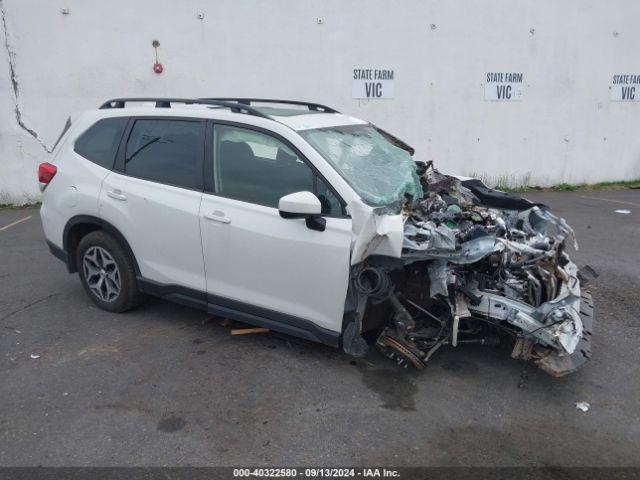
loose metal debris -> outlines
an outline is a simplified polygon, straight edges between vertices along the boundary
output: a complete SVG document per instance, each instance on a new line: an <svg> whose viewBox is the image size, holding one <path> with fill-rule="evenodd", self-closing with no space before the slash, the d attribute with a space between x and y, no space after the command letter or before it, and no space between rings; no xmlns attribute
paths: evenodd
<svg viewBox="0 0 640 480"><path fill-rule="evenodd" d="M419 164L417 184L406 190L405 199L388 206L373 209L363 202L353 202L347 207L355 225L347 309L352 317L344 332L343 348L351 355L363 356L368 347L360 333L379 330L376 345L387 356L402 366L422 369L436 351L445 346L468 344L496 345L511 342L513 358L535 361L541 369L555 376L562 376L574 370L590 357L590 339L593 314L591 294L581 291L577 268L566 252L567 243L578 249L574 232L565 220L552 214L546 206L532 203L519 196L489 189L478 180L443 175L430 162Z"/></svg>

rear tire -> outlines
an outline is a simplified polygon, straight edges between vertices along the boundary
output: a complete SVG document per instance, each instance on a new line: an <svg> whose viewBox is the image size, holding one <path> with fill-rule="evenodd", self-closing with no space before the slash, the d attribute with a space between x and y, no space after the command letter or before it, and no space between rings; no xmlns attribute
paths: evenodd
<svg viewBox="0 0 640 480"><path fill-rule="evenodd" d="M81 283L89 296L98 307L105 310L118 313L127 311L138 305L142 299L142 294L138 289L134 264L132 260L118 240L106 232L99 230L90 233L83 237L79 243L76 252L76 262Z"/></svg>

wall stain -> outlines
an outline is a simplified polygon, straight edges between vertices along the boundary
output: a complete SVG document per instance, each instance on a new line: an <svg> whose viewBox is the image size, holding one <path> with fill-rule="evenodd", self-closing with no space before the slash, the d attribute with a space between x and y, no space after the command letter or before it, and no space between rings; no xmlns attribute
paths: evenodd
<svg viewBox="0 0 640 480"><path fill-rule="evenodd" d="M0 0L0 13L2 21L4 33L4 45L8 56L11 81L14 99L14 111L16 120L19 127L25 131L36 140L47 153L52 153L52 149L49 149L43 141L39 137L36 131L28 127L25 123L22 117L22 113L19 104L19 86L17 78L15 60L15 53L9 42L9 36L7 27L5 6L3 0Z"/></svg>

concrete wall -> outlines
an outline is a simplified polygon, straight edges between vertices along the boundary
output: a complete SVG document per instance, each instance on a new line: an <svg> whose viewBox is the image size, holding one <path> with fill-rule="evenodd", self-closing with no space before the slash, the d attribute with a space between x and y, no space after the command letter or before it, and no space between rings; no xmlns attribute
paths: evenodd
<svg viewBox="0 0 640 480"><path fill-rule="evenodd" d="M95 107L109 97L134 95L207 96L246 96L302 99L325 103L350 114L378 123L415 147L419 159L434 159L442 170L467 174L472 172L540 185L640 178L640 102L610 102L609 89L614 74L640 74L640 31L637 27L639 0L431 0L393 1L223 0L60 0L2 0L4 44L0 54L0 203L37 200L36 167L47 155L70 112ZM352 100L352 72L354 68L386 68L394 70L394 99ZM491 102L484 99L486 72L523 72L523 98L517 102ZM159 59L165 69L161 76L153 73L153 39L160 40Z"/></svg>

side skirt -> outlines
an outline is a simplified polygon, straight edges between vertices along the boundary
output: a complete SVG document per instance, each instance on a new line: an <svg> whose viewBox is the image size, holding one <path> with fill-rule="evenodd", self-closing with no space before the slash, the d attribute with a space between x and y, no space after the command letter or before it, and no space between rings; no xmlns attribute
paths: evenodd
<svg viewBox="0 0 640 480"><path fill-rule="evenodd" d="M308 320L234 300L213 295L208 295L204 292L175 285L162 284L142 277L137 278L139 289L147 294L159 297L216 315L262 327L290 335L339 348L340 342L340 333L323 328Z"/></svg>

